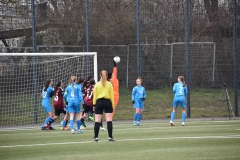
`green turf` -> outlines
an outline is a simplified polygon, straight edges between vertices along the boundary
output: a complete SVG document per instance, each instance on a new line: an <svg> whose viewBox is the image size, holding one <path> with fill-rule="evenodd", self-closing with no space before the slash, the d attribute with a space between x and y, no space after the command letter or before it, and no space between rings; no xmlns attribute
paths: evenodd
<svg viewBox="0 0 240 160"><path fill-rule="evenodd" d="M38 102L37 115L34 115L34 97L31 95L20 94L20 92L17 97L13 94L8 95L8 98L1 97L0 101L2 101L0 108L0 126L3 127L12 126L31 125L36 123L39 124L43 123L47 115L44 111L41 105L41 97L39 97ZM198 89L191 89L191 99L190 103L191 108L190 113L191 118L208 117L228 117L229 113L226 101L219 103L219 99L223 100L225 99L224 94L221 98L221 88L202 88ZM172 110L172 103L173 97L172 88L162 88L155 90L147 90L147 97L145 101L145 107L143 113L143 119L164 119L169 118ZM120 96L118 106L117 104L114 120L132 120L134 112L133 105L131 101L131 89L120 88ZM229 89L229 93L230 101L232 105L233 113L235 109L233 101L233 90ZM178 107L176 118L181 118L181 107ZM63 119L59 119L58 122L59 122ZM239 102L240 102L240 98L238 98ZM37 116L37 120L35 119ZM231 115L232 118L232 112Z"/></svg>
<svg viewBox="0 0 240 160"><path fill-rule="evenodd" d="M187 119L186 126L181 126L181 121L177 119L174 127L170 127L168 120L154 120L142 121L143 126L134 127L131 121L118 121L114 122L114 138L118 141L114 142L108 142L107 131L100 131L99 138L99 142L92 142L93 136L93 127L91 122L88 123L88 128L81 134L72 135L69 131L62 131L58 129L53 131L41 131L39 126L28 129L14 130L6 130L0 129L0 159L7 160L14 159L25 160L29 159L33 160L40 159L48 160L66 159L70 160L75 159L99 159L127 160L129 159L136 160L144 159L185 160L193 160L191 159L204 160L208 159L215 160L227 160L225 159L235 160L239 159L240 143L240 120L229 120L225 119L210 121L212 120L191 119Z"/></svg>

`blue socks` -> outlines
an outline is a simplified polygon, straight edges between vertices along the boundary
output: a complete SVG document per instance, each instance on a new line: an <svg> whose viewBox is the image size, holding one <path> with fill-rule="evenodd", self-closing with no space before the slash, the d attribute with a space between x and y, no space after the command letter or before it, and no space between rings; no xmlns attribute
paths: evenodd
<svg viewBox="0 0 240 160"><path fill-rule="evenodd" d="M182 122L185 122L186 118L186 113L184 112L182 112ZM171 117L170 121L174 121L175 114L176 113L172 111L171 116Z"/></svg>
<svg viewBox="0 0 240 160"><path fill-rule="evenodd" d="M135 113L134 116L134 121L137 121L137 115L139 114Z"/></svg>
<svg viewBox="0 0 240 160"><path fill-rule="evenodd" d="M174 121L175 114L176 113L172 111L171 116L171 117L170 121Z"/></svg>
<svg viewBox="0 0 240 160"><path fill-rule="evenodd" d="M182 113L182 122L185 122L186 117L186 113Z"/></svg>
<svg viewBox="0 0 240 160"><path fill-rule="evenodd" d="M135 113L134 116L134 121L135 121L139 122L142 118L142 114L139 114Z"/></svg>
<svg viewBox="0 0 240 160"><path fill-rule="evenodd" d="M70 126L71 130L74 130L74 120L70 120Z"/></svg>
<svg viewBox="0 0 240 160"><path fill-rule="evenodd" d="M77 120L77 129L79 130L82 123L81 120Z"/></svg>
<svg viewBox="0 0 240 160"><path fill-rule="evenodd" d="M46 127L45 126L48 122L49 121L53 118L49 117L47 117L45 120L45 121L42 127Z"/></svg>
<svg viewBox="0 0 240 160"><path fill-rule="evenodd" d="M63 120L62 123L62 127L65 127L66 125L66 121Z"/></svg>
<svg viewBox="0 0 240 160"><path fill-rule="evenodd" d="M70 126L71 130L74 130L74 120L70 120ZM77 125L77 129L79 130L81 125L82 124L80 120L78 120L76 121ZM66 125L66 121L63 121L63 122L62 126Z"/></svg>

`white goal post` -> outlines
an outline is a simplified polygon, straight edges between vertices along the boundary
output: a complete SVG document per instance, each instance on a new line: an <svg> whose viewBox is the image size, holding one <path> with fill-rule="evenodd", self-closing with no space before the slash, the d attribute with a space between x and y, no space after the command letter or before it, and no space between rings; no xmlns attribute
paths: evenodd
<svg viewBox="0 0 240 160"><path fill-rule="evenodd" d="M97 52L70 52L64 53L60 52L62 53L0 53L0 56L93 56L94 70L94 78L97 83L98 80L98 75L97 71L98 73L97 62Z"/></svg>
<svg viewBox="0 0 240 160"><path fill-rule="evenodd" d="M94 76L95 81L98 82L98 77L97 52L67 52L65 53L0 53L0 123L0 127L17 126L39 124L43 123L43 121L46 117L46 114L43 109L41 105L41 99L40 94L46 80L49 79L53 79L54 83L60 80L64 82L64 89L68 84L71 76L75 76L78 78L82 77L82 78L86 79L90 76Z"/></svg>

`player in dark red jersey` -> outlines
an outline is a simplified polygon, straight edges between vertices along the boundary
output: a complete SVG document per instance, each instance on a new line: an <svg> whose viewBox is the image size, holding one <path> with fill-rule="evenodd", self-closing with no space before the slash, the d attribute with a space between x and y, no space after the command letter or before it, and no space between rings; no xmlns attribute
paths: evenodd
<svg viewBox="0 0 240 160"><path fill-rule="evenodd" d="M83 97L85 102L85 98L87 95L87 91L90 86L90 79L95 78L93 76L89 76L85 82L84 80L83 89ZM90 110L89 113L88 119L89 119L94 122L93 110ZM84 109L83 116L83 117L88 118L84 116L85 111ZM88 113L87 114L88 116Z"/></svg>
<svg viewBox="0 0 240 160"><path fill-rule="evenodd" d="M91 112L89 113L93 113L93 89L95 84L95 80L93 78L89 80L89 84L88 87L85 88L84 103L85 103L84 108L84 113L83 117L88 117L88 113ZM84 128L82 127L82 129L86 129Z"/></svg>
<svg viewBox="0 0 240 160"><path fill-rule="evenodd" d="M59 118L61 113L62 113L66 116L64 116L64 121L63 119L61 130L69 130L69 127L67 127L68 116L67 109L66 109L63 101L63 97L64 91L62 87L63 87L63 85L62 81L58 81L55 86L54 89L54 104L55 112L55 116L53 116L51 120L46 124L46 129L48 129L54 121L58 119Z"/></svg>

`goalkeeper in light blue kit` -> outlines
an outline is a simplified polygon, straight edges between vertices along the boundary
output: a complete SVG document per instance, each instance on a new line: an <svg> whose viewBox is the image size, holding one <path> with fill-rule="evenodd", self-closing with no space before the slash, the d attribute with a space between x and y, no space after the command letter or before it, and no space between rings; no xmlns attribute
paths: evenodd
<svg viewBox="0 0 240 160"><path fill-rule="evenodd" d="M45 124L46 126L47 122L51 120L53 115L52 112L52 107L50 102L50 98L52 98L54 91L53 87L52 86L53 82L52 79L48 79L45 83L45 87L42 90L42 95L41 93L42 99L42 106L47 114L48 114L48 116L45 120L45 121L42 126L41 130L46 130ZM50 130L54 130L50 125Z"/></svg>
<svg viewBox="0 0 240 160"><path fill-rule="evenodd" d="M140 77L138 77L136 81L137 86L134 87L132 93L132 102L134 105L134 109L135 107L136 111L134 115L134 126L141 126L140 120L142 119L142 112L144 108L144 101L146 97L146 91L144 87L140 85L142 84L142 78Z"/></svg>
<svg viewBox="0 0 240 160"><path fill-rule="evenodd" d="M70 115L70 123L71 133L74 134L74 116L76 117L77 121L77 127L78 133L82 133L83 132L80 128L81 124L82 124L80 119L81 119L82 115L81 112L80 101L84 106L84 103L82 95L82 91L80 87L76 83L77 78L75 76L71 76L70 83L72 83L68 85L65 91L64 96L65 101L69 102L68 103L68 111Z"/></svg>
<svg viewBox="0 0 240 160"><path fill-rule="evenodd" d="M174 98L173 101L173 110L171 114L171 117L170 122L171 126L174 126L174 123L173 123L175 115L176 109L176 107L177 109L179 102L182 108L182 126L186 125L185 124L186 114L185 107L186 109L185 97L187 94L188 93L185 80L183 76L179 76L178 79L178 83L175 83L173 87Z"/></svg>

